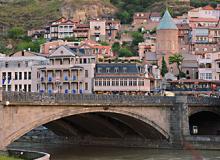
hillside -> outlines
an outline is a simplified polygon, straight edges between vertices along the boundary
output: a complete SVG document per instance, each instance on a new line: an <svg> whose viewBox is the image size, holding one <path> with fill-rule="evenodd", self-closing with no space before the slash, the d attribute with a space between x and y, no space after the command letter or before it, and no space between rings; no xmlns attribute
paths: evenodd
<svg viewBox="0 0 220 160"><path fill-rule="evenodd" d="M116 17L121 19L123 23L127 23L131 22L132 16L134 12L141 11L158 11L160 12L165 9L165 0L0 0L0 30L2 25L11 26L21 26L26 29L38 28L44 26L48 22L56 19L61 16L72 18L81 18L103 16L116 15ZM175 4L176 0L168 0L169 6L173 6L174 14L180 14L190 9L190 5L181 5ZM220 2L220 0L191 0L191 5L197 7L206 5L207 3L211 3L215 5L215 3Z"/></svg>
<svg viewBox="0 0 220 160"><path fill-rule="evenodd" d="M63 16L71 18L88 17L92 17L109 14L115 14L116 8L107 1L109 0L92 0L94 1L88 0L12 0L10 1L0 0L0 23L5 24L11 26L22 26L26 29L37 28L42 26L49 21L54 20L59 17Z"/></svg>

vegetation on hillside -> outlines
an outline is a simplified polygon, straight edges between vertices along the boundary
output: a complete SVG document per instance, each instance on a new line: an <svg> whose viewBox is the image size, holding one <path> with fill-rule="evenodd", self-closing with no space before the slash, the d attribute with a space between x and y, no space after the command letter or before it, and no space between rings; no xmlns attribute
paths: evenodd
<svg viewBox="0 0 220 160"><path fill-rule="evenodd" d="M9 26L17 26L25 28L23 29L37 28L41 27L48 23L48 21L54 20L60 16L59 12L60 6L60 0L16 0L12 3L9 3L5 5L0 6L0 23L6 24Z"/></svg>
<svg viewBox="0 0 220 160"><path fill-rule="evenodd" d="M114 4L118 9L119 7L119 11L116 15L120 20L121 18L122 23L130 23L132 20L133 15L135 12L154 11L163 12L166 7L166 5L165 0L122 0L110 0L112 4ZM191 6L194 7L199 7L204 6L208 4L213 4L211 5L216 6L217 3L220 3L220 0L191 0ZM176 6L173 6L175 11L174 14L175 15L179 15L186 12L190 9L190 7L186 5L179 5L178 7L178 2ZM175 0L168 0L168 4L167 6L169 6L169 3L173 2L174 3L177 1Z"/></svg>

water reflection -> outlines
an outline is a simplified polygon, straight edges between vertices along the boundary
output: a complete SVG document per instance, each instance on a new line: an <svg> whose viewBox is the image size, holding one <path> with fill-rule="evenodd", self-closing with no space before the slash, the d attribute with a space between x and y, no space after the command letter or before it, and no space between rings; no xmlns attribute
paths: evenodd
<svg viewBox="0 0 220 160"><path fill-rule="evenodd" d="M72 147L66 146L62 146L64 147L49 147L43 148L40 150L48 152L51 154L51 159L54 160L220 160L220 151L193 151L171 150L161 150L137 148L120 148L98 147L78 147L74 146Z"/></svg>

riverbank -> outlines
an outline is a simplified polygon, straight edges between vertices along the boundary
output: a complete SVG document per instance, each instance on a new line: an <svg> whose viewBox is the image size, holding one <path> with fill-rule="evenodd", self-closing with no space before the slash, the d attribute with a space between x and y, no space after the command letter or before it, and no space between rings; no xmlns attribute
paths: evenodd
<svg viewBox="0 0 220 160"><path fill-rule="evenodd" d="M11 157L5 156L0 155L0 160L23 160L21 159Z"/></svg>

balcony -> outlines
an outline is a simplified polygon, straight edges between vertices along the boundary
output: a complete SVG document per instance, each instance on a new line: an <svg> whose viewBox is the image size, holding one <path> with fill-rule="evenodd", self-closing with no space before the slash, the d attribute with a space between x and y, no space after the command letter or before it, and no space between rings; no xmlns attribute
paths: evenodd
<svg viewBox="0 0 220 160"><path fill-rule="evenodd" d="M64 81L68 81L69 78L67 77L69 76L65 76L64 79Z"/></svg>
<svg viewBox="0 0 220 160"><path fill-rule="evenodd" d="M53 81L52 77L48 77L48 82L52 82Z"/></svg>
<svg viewBox="0 0 220 160"><path fill-rule="evenodd" d="M42 77L40 78L41 82L44 82L44 77Z"/></svg>
<svg viewBox="0 0 220 160"><path fill-rule="evenodd" d="M73 81L76 81L77 79L76 75L75 77L74 75L72 78Z"/></svg>

